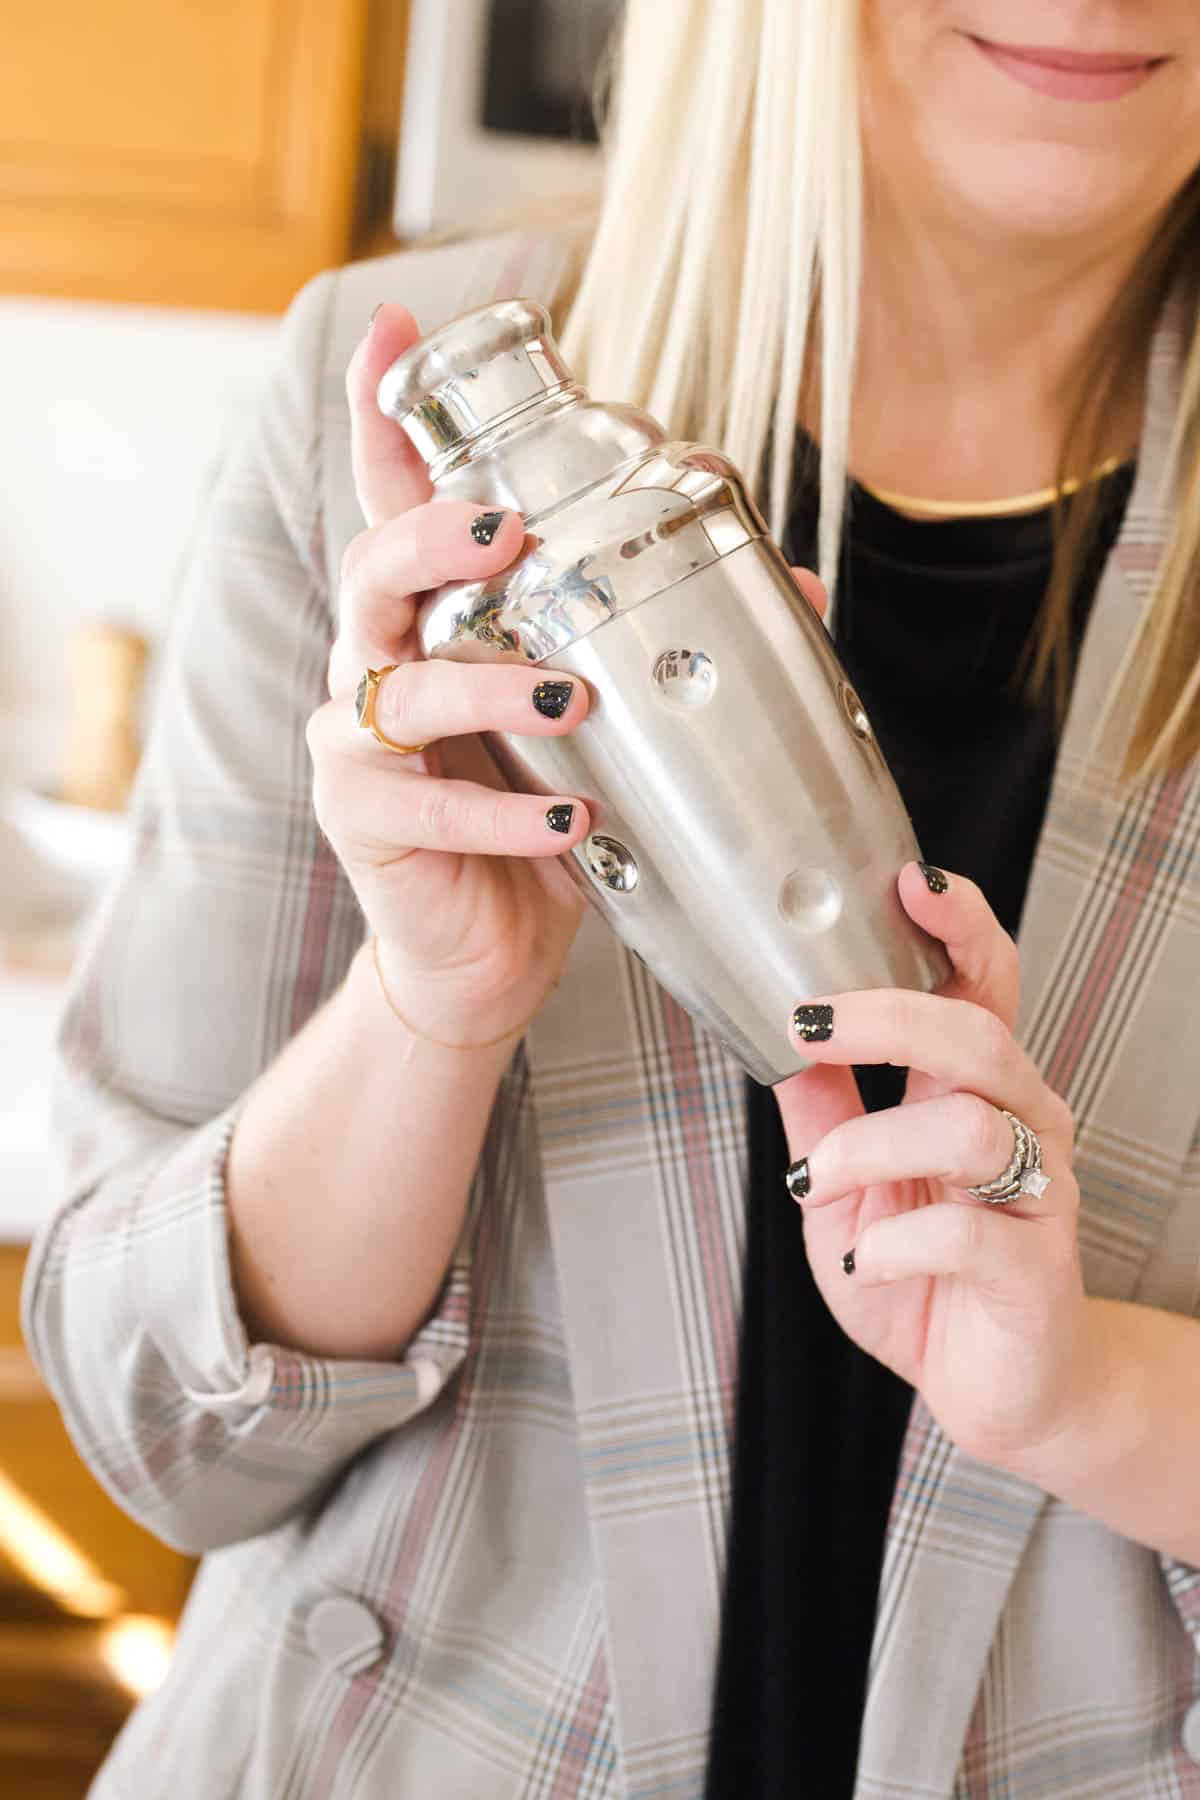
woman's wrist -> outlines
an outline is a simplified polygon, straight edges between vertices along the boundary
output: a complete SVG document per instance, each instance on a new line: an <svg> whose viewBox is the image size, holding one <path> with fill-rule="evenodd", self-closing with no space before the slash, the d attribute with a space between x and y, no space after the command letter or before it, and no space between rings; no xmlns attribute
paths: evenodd
<svg viewBox="0 0 1200 1800"><path fill-rule="evenodd" d="M390 951L385 941L372 934L358 954L371 965L369 976L394 1019L415 1039L444 1051L469 1054L516 1045L537 1009L528 1013L520 1002L483 1005L474 995L451 995L436 983L413 980L412 974Z"/></svg>

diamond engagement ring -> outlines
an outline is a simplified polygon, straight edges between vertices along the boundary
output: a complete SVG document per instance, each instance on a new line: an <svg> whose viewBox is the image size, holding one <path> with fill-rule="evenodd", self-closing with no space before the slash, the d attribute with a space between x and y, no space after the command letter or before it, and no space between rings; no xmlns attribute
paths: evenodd
<svg viewBox="0 0 1200 1800"><path fill-rule="evenodd" d="M990 1205L1007 1205L1023 1193L1039 1198L1050 1185L1050 1178L1042 1171L1043 1156L1041 1142L1035 1133L1007 1109L1001 1109L1014 1131L1014 1149L1012 1158L1002 1174L989 1182L968 1187L966 1191Z"/></svg>

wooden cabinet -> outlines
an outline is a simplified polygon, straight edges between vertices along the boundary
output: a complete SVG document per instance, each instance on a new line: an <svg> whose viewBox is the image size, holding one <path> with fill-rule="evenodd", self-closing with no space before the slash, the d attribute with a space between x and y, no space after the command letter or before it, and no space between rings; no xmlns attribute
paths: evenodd
<svg viewBox="0 0 1200 1800"><path fill-rule="evenodd" d="M27 1253L23 1246L0 1245L0 1473L48 1516L100 1575L123 1593L122 1611L174 1619L181 1609L194 1567L193 1561L167 1548L136 1525L98 1486L72 1447L52 1396L44 1386L21 1339L19 1317L20 1281ZM11 1554L0 1529L0 1603L15 1581L28 1585L19 1570L13 1575Z"/></svg>
<svg viewBox="0 0 1200 1800"><path fill-rule="evenodd" d="M7 9L0 73L0 291L265 311L279 310L313 272L349 259L380 227L380 171L387 167L398 127L404 18L403 0L165 0L43 0Z"/></svg>
<svg viewBox="0 0 1200 1800"><path fill-rule="evenodd" d="M174 1624L182 1608L196 1563L161 1544L124 1515L98 1486L72 1447L53 1400L20 1342L19 1292L26 1251L20 1246L0 1244L0 1792L32 1800L77 1800L135 1699L135 1689L120 1679L120 1663L113 1658L114 1634L129 1628L156 1636L142 1618Z"/></svg>

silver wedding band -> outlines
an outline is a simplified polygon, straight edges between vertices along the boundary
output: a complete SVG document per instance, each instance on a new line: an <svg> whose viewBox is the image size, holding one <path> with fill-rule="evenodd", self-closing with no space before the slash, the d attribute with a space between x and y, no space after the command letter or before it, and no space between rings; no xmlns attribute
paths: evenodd
<svg viewBox="0 0 1200 1800"><path fill-rule="evenodd" d="M1036 1133L1007 1109L1001 1109L1014 1131L1014 1149L1009 1164L999 1176L989 1182L967 1187L966 1191L990 1205L1007 1205L1023 1194L1041 1197L1051 1180L1043 1171L1043 1155L1041 1142Z"/></svg>

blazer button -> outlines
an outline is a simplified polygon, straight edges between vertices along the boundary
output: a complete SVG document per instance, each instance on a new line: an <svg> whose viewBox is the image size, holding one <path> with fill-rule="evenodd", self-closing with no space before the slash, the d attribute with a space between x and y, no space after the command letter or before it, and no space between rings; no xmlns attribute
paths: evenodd
<svg viewBox="0 0 1200 1800"><path fill-rule="evenodd" d="M1194 1764L1200 1765L1200 1701L1196 1701L1190 1706L1183 1719L1181 1730L1181 1741L1183 1750Z"/></svg>
<svg viewBox="0 0 1200 1800"><path fill-rule="evenodd" d="M331 1595L319 1599L309 1612L305 1628L306 1641L319 1660L349 1676L354 1676L378 1661L385 1645L381 1624L366 1604L349 1596Z"/></svg>

